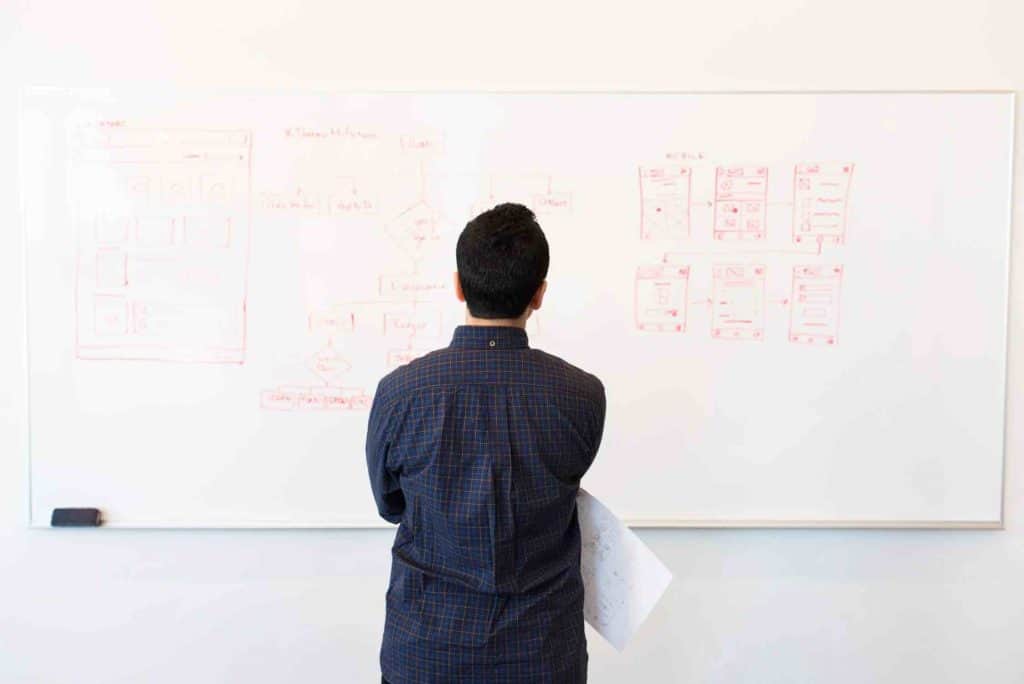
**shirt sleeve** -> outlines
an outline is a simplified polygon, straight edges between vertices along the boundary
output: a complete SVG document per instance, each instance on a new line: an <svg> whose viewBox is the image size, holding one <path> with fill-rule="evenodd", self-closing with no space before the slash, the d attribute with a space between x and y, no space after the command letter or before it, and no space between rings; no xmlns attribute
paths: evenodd
<svg viewBox="0 0 1024 684"><path fill-rule="evenodd" d="M606 410L606 398L603 385L599 381L597 390L594 395L593 407L590 413L590 440L591 448L585 466L585 471L589 469L595 459L602 440Z"/></svg>
<svg viewBox="0 0 1024 684"><path fill-rule="evenodd" d="M390 416L392 409L386 406L378 387L371 408L368 424L365 450L370 484L378 511L381 517L391 523L400 523L405 509L405 498L400 485L399 472L389 466L388 458L391 451Z"/></svg>
<svg viewBox="0 0 1024 684"><path fill-rule="evenodd" d="M606 412L606 397L603 385L602 384L599 394L599 406L595 414L595 433L593 445L593 452L595 457L602 441Z"/></svg>

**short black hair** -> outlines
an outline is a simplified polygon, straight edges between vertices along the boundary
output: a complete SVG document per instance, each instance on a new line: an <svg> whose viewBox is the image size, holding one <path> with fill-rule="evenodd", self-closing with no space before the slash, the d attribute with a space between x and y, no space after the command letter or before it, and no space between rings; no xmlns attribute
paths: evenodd
<svg viewBox="0 0 1024 684"><path fill-rule="evenodd" d="M517 318L524 313L532 298L546 277L549 264L549 246L532 210L520 204L502 203L478 215L467 223L458 240L456 248L456 259L459 278L469 311L474 317L486 319L500 319Z"/></svg>

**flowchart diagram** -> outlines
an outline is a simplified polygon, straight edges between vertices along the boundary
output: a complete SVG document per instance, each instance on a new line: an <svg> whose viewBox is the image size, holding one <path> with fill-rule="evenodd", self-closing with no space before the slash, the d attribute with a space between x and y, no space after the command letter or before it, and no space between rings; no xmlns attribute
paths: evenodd
<svg viewBox="0 0 1024 684"><path fill-rule="evenodd" d="M263 390L259 404L266 410L368 410L373 387L352 378L367 377L366 367L388 372L442 346L455 321L445 318L453 309L451 258L436 260L444 238L453 239L467 219L511 197L527 198L540 216L562 216L572 212L572 197L549 174L493 173L455 179L458 184L476 186L476 193L451 217L437 195L434 161L444 148L444 137L436 132L390 133L340 126L331 128L295 127L284 133L287 138L308 145L311 141L344 142L343 153L355 159L353 174L324 179L316 174L284 189L267 189L258 198L263 215L288 217L299 221L288 226L298 231L304 221L331 220L343 231L351 227L348 221L359 222L363 242L370 240L382 243L386 260L356 272L350 289L370 295L351 299L343 297L308 310L305 333L317 349L294 366L296 379ZM387 178L382 181L380 171L387 165Z"/></svg>
<svg viewBox="0 0 1024 684"><path fill-rule="evenodd" d="M428 194L427 179L429 159L443 147L443 137L429 134L404 134L392 135L345 126L327 129L299 127L285 131L284 137L305 141L343 139L347 144L346 150L358 157L352 147L370 146L380 153L381 146L387 146L386 153L399 159L415 172L406 179L414 186L412 199L402 205L382 201L366 187L375 185L369 173L314 183L315 192L301 186L283 193L266 192L263 206L266 211L305 215L311 218L332 218L340 221L355 217L369 218L376 239L388 242L395 266L375 276L373 298L348 301L344 299L308 310L305 333L316 342L317 350L305 360L306 381L288 383L263 390L260 407L271 410L366 410L370 407L372 387L349 380L356 365L369 362L387 371L415 359L437 345L443 333L443 316L437 297L450 291L450 283L438 274L425 272L422 265L441 239L441 214ZM378 359L355 355L349 350L356 337L376 339Z"/></svg>

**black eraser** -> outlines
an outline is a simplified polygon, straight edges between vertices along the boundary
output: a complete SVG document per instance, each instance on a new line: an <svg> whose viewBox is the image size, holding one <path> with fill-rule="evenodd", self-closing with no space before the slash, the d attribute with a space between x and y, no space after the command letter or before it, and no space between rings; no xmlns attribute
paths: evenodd
<svg viewBox="0 0 1024 684"><path fill-rule="evenodd" d="M99 509L91 508L57 508L53 510L51 521L51 526L56 527L95 527L101 525L101 515Z"/></svg>

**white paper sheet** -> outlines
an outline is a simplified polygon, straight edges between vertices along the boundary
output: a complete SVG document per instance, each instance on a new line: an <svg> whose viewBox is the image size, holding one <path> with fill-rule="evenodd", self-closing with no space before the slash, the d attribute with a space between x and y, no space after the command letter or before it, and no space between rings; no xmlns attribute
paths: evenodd
<svg viewBox="0 0 1024 684"><path fill-rule="evenodd" d="M584 615L587 622L620 652L649 614L664 592L672 578L670 571L640 539L600 501L584 490L580 488L577 504L582 543L581 568L585 590Z"/></svg>

